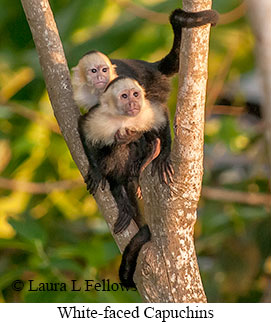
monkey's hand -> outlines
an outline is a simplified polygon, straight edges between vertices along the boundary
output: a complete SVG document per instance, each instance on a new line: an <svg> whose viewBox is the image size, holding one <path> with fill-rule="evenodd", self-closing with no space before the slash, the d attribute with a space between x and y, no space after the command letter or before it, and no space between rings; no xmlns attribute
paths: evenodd
<svg viewBox="0 0 271 323"><path fill-rule="evenodd" d="M131 129L125 128L124 130L119 129L116 133L114 137L117 144L128 144L131 142L138 140L141 135L139 132Z"/></svg>
<svg viewBox="0 0 271 323"><path fill-rule="evenodd" d="M88 190L90 194L95 194L97 190L100 183L102 182L102 189L106 188L105 187L106 182L105 180L100 173L91 169L89 169L87 175L84 180L87 186L87 190Z"/></svg>
<svg viewBox="0 0 271 323"><path fill-rule="evenodd" d="M171 161L170 156L165 156L162 154L160 154L157 158L152 161L152 166L151 175L154 176L157 170L158 174L159 180L161 184L164 183L168 185L173 182L173 176L174 172Z"/></svg>

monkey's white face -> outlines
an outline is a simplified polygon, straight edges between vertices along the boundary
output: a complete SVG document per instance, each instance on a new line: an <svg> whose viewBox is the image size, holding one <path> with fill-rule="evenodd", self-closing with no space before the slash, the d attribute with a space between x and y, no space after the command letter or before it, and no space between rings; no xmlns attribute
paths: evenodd
<svg viewBox="0 0 271 323"><path fill-rule="evenodd" d="M96 64L87 67L85 72L86 74L86 79L88 84L93 86L97 89L101 91L103 91L109 82L110 80L110 71L109 67L105 64L96 65Z"/></svg>
<svg viewBox="0 0 271 323"><path fill-rule="evenodd" d="M125 116L126 115L131 116L135 116L140 112L142 105L142 96L141 92L139 88L133 87L135 88L130 88L124 89L118 93L118 106Z"/></svg>

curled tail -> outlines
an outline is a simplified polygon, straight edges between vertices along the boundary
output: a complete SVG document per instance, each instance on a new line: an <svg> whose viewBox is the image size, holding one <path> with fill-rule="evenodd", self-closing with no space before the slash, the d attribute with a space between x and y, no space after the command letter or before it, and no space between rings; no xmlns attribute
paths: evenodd
<svg viewBox="0 0 271 323"><path fill-rule="evenodd" d="M206 10L198 12L186 12L181 9L176 9L171 13L170 18L170 22L172 26L174 34L174 39L172 48L168 55L167 55L161 60L157 64L158 69L163 75L170 76L178 72L179 68L179 60L180 48L182 36L182 28L191 28L201 26L209 23L213 26L215 26L219 18L219 14L214 10Z"/></svg>
<svg viewBox="0 0 271 323"><path fill-rule="evenodd" d="M122 260L119 271L119 275L121 283L126 287L136 287L136 286L133 280L133 276L136 268L138 255L142 247L146 242L150 241L151 235L149 228L147 225L142 226L139 230L131 240L126 247L123 254L122 259Z"/></svg>

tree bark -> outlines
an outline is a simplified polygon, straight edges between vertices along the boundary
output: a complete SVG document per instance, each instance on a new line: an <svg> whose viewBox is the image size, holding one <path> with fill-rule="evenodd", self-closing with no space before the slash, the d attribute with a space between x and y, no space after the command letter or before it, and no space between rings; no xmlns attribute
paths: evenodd
<svg viewBox="0 0 271 323"><path fill-rule="evenodd" d="M159 184L156 178L151 178L149 174L144 180L143 195L146 199L145 206L145 216L152 232L152 242L143 249L144 257L141 263L141 275L137 275L138 287L146 301L156 302L158 298L162 302L207 302L200 276L194 245L194 226L197 216L197 207L201 191L203 168L203 148L204 110L206 90L209 35L210 25L197 28L184 30L180 58L179 91L174 125L175 137L172 152L172 159L175 171L174 182L170 190L166 187ZM187 11L199 11L211 8L211 1L183 1L183 9Z"/></svg>
<svg viewBox="0 0 271 323"><path fill-rule="evenodd" d="M194 226L197 216L196 212L201 190L203 169L203 144L204 110L207 75L209 25L189 30L185 30L180 58L182 62L181 66L179 90L176 115L174 124L175 136L172 153L172 159L175 171L174 182L170 189L166 186L159 184L157 177L151 177L149 167L145 172L142 181L146 222L149 224L152 235L152 240L144 246L139 258L135 278L138 289L144 301L159 302L206 302L206 298L201 281L194 245ZM88 162L83 150L77 130L78 110L73 100L69 72L61 43L51 10L47 0L21 0L32 32L50 99L63 136L82 175L86 175ZM110 193L106 189L105 193L100 191L94 197L111 230L117 216L117 209ZM128 229L123 234L113 236L122 251L138 228L132 222ZM211 0L191 1L185 0L183 4L184 10L195 11L211 8Z"/></svg>

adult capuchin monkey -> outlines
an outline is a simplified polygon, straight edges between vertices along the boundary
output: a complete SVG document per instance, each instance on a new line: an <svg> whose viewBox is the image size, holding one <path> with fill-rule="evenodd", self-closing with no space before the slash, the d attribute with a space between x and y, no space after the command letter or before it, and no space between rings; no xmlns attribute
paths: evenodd
<svg viewBox="0 0 271 323"><path fill-rule="evenodd" d="M94 195L100 183L104 188L105 182L105 178L109 183L111 192L117 204L119 212L118 218L114 226L114 233L118 233L126 229L130 222L130 220L138 215L137 204L134 204L134 199L137 188L133 184L138 185L138 178L147 165L160 153L160 140L158 137L159 129L163 127L167 119L163 108L158 104L151 103L145 96L144 89L139 85L137 81L126 77L118 77L110 83L100 98L100 103L93 107L85 114L79 118L79 131L84 148L90 164L88 175L85 180L90 193ZM132 142L122 142L122 134L128 131L132 131L134 133Z"/></svg>
<svg viewBox="0 0 271 323"><path fill-rule="evenodd" d="M204 25L210 23L214 26L218 20L218 13L213 10L207 10L199 12L186 12L180 9L175 9L170 16L170 22L172 26L174 34L173 46L168 54L159 61L152 63L140 60L128 59L110 59L99 51L90 51L80 60L77 66L73 68L72 82L74 90L74 97L78 106L88 109L97 103L102 92L106 87L108 83L118 75L130 77L136 80L144 88L146 97L149 101L160 104L167 111L166 105L170 89L169 78L179 71L179 58L182 33L182 28L190 28ZM161 141L161 151L157 158L152 162L152 176L157 171L161 183L163 182L167 184L172 181L173 170L170 158L171 142L170 125L167 113L167 120L164 127L159 130L159 137ZM122 137L122 141L131 141L133 136L137 136L137 133L127 131Z"/></svg>
<svg viewBox="0 0 271 323"><path fill-rule="evenodd" d="M159 103L152 103L145 98L144 90L137 81L126 77L118 77L111 82L100 97L100 103L93 107L85 114L79 118L79 133L90 165L86 182L89 192L94 194L101 182L104 188L105 180L109 181L110 190L116 202L119 214L114 226L114 233L119 233L127 228L133 217L141 228L125 248L119 273L121 282L128 287L135 287L133 279L138 254L141 248L150 238L150 232L147 225L141 226L140 214L136 199L139 177L142 172L151 161L156 158L160 151L160 140L158 136L159 129L166 123L167 117L164 110ZM133 141L122 143L122 132L133 131Z"/></svg>
<svg viewBox="0 0 271 323"><path fill-rule="evenodd" d="M72 80L77 104L88 109L98 102L101 94L108 83L118 75L122 75L135 78L145 90L146 98L145 102L149 102L151 107L159 107L153 111L161 113L162 107L164 107L165 122L158 130L158 138L160 139L161 149L160 155L153 161L152 174L157 170L161 182L171 181L172 170L169 157L171 140L169 122L166 107L166 103L170 89L169 78L179 71L179 55L182 32L182 28L190 28L199 26L209 23L213 26L217 23L218 15L214 10L208 10L196 13L186 12L177 8L170 16L170 20L174 33L174 39L171 51L160 61L153 63L137 60L110 60L100 52L94 51L87 53L73 70ZM135 205L134 192L131 192L128 186L130 175L126 173L127 169L120 163L113 163L111 170L98 165L100 159L106 161L99 165L108 165L109 159L119 161L126 155L126 162L136 152L141 156L135 164L141 165L134 168L138 171L134 173L138 177L144 168L157 154L159 142L155 142L152 136L148 139L147 132L136 142L139 131L130 130L125 123L110 137L111 142L116 142L111 146L101 141L95 143L85 134L93 111L89 111L79 122L79 130L90 164L99 172L89 172L87 180L88 187L93 194L105 176L113 189L112 194L117 197L117 202L119 210L125 203L132 212L132 217L138 213ZM150 231L145 224L131 240L124 251L119 273L121 281L126 287L135 287L133 276L136 267L137 257L141 248L150 238ZM116 182L119 170L122 175L123 182ZM126 227L132 218L128 215L127 219L122 226ZM118 231L118 221L123 217L119 216L114 229ZM101 134L105 128L104 124L100 124ZM152 140L151 150L147 144ZM116 141L123 144L118 147ZM104 105L100 103L99 108ZM94 111L98 108L93 107ZM123 214L127 214L126 210Z"/></svg>

